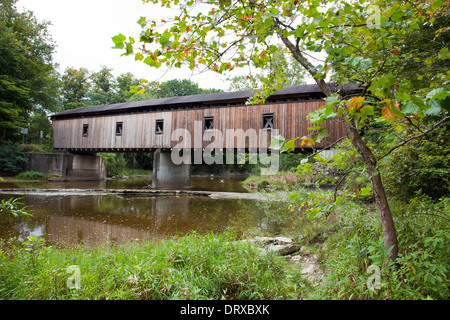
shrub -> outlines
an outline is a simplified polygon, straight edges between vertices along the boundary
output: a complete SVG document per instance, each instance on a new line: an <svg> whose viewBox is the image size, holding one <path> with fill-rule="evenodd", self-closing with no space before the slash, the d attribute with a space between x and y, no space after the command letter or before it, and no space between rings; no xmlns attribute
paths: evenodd
<svg viewBox="0 0 450 320"><path fill-rule="evenodd" d="M127 164L123 153L99 153L98 155L102 157L105 162L106 167L107 171L107 176L111 177L121 175Z"/></svg>
<svg viewBox="0 0 450 320"><path fill-rule="evenodd" d="M444 126L425 139L416 140L396 150L390 155L384 169L383 175L387 191L392 195L404 199L412 199L419 190L436 200L448 194L450 185L450 146L448 142L450 138L450 133L447 127Z"/></svg>
<svg viewBox="0 0 450 320"><path fill-rule="evenodd" d="M24 170L28 162L27 158L19 145L9 144L4 145L0 145L0 171L5 173L12 174L16 174Z"/></svg>
<svg viewBox="0 0 450 320"><path fill-rule="evenodd" d="M14 177L16 178L14 179L23 180L44 180L48 179L49 175L44 174L40 172L32 171L28 171L20 173Z"/></svg>

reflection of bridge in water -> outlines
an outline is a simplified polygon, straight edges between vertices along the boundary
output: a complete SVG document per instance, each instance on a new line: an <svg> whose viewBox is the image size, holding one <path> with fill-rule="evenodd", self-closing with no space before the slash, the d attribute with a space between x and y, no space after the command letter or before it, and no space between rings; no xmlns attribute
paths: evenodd
<svg viewBox="0 0 450 320"><path fill-rule="evenodd" d="M246 105L246 101L253 95L252 91L217 93L167 98L90 107L68 110L52 115L54 143L54 150L61 152L69 152L72 156L65 166L64 176L92 178L102 176L95 170L103 165L90 159L88 155L94 155L98 152L154 152L153 182L155 187L180 186L190 185L190 162L192 157L206 162L205 153L213 151L220 156L236 152L267 153L272 136L281 135L289 139L311 135L310 124L307 115L325 105L325 96L316 85L301 85L283 89L270 96L264 104L256 105ZM346 135L342 122L328 120L323 124L331 134L315 146L320 149ZM296 152L309 151L302 148L300 141L296 141ZM180 163L174 163L173 151L184 150L176 158Z"/></svg>
<svg viewBox="0 0 450 320"><path fill-rule="evenodd" d="M59 194L55 192L29 193L20 192L24 201L33 211L34 217L21 223L21 231L17 225L9 236L25 237L31 234L36 234L44 238L50 245L67 244L71 245L83 243L90 244L99 244L109 240L115 242L126 242L134 239L156 241L178 234L182 235L192 231L205 232L213 232L222 231L229 227L239 225L235 220L246 214L253 217L259 214L255 201L239 201L235 199L218 199L207 196L183 194L167 193L162 196L155 196L150 194L94 195L78 195L74 192L68 192ZM4 190L4 194L13 195L10 191Z"/></svg>
<svg viewBox="0 0 450 320"><path fill-rule="evenodd" d="M49 243L58 244L77 244L81 243L92 244L104 243L106 240L121 243L132 240L138 239L157 240L166 238L170 232L174 227L174 223L180 224L180 232L187 231L182 228L189 220L189 200L180 198L176 199L170 198L155 198L147 199L149 207L147 212L127 214L126 210L133 211L133 207L125 207L120 214L116 213L105 213L93 212L89 215L81 213L72 215L62 214L58 214L50 215L47 225L45 238ZM62 212L70 211L68 212L79 211L86 206L86 201L96 202L101 209L102 203L102 197L77 198L64 198ZM90 206L95 205L91 202Z"/></svg>

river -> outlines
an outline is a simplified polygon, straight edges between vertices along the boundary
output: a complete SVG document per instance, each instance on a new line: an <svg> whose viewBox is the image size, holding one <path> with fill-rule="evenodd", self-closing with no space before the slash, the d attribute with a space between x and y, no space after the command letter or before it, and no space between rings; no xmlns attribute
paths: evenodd
<svg viewBox="0 0 450 320"><path fill-rule="evenodd" d="M188 233L194 231L198 233L232 231L242 232L252 228L265 228L263 217L264 213L259 203L241 183L245 177L241 176L192 176L192 187L182 193L173 192L157 193L149 187L151 180L147 177L135 177L124 179L88 182L0 182L0 199L19 198L33 216L32 218L11 219L4 216L0 217L0 238L6 239L14 237L24 241L27 236L36 235L45 239L48 245L96 245L108 241L121 243L134 240L149 240L154 241ZM201 191L214 192L215 197L201 195ZM132 190L128 193L123 193L119 190Z"/></svg>

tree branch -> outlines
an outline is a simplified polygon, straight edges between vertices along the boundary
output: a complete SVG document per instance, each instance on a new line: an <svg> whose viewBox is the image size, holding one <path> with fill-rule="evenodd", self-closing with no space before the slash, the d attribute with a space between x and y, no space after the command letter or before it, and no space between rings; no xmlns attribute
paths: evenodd
<svg viewBox="0 0 450 320"><path fill-rule="evenodd" d="M416 135L409 138L397 145L393 147L387 152L381 156L377 158L377 162L384 158L390 154L395 150L399 148L412 140L420 138L431 132L439 127L444 123L450 119L450 116L448 116L443 119L435 124L427 130L422 132L421 134Z"/></svg>

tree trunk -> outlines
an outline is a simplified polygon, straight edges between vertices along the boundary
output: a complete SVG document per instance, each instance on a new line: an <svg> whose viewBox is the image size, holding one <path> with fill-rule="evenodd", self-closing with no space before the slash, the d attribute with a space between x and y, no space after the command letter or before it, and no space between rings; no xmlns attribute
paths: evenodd
<svg viewBox="0 0 450 320"><path fill-rule="evenodd" d="M395 226L393 221L392 216L380 175L376 168L376 160L371 151L361 137L357 129L350 124L347 124L347 133L350 140L362 158L367 168L375 198L376 203L380 216L383 232L385 246L387 250L391 249L389 256L392 261L396 260L398 253L398 245Z"/></svg>
<svg viewBox="0 0 450 320"><path fill-rule="evenodd" d="M371 151L361 137L357 129L347 122L347 134L350 140L362 158L368 171L381 221L386 251L391 249L389 256L392 261L396 260L398 253L398 245L395 227L390 209L380 175L376 169L377 162ZM317 70L302 53L298 45L294 45L289 39L285 37L282 31L277 33L285 45L292 54L295 59L304 67L315 80L317 84L325 95L328 97L333 93L330 87L326 81L315 76L317 75ZM278 25L278 21L274 19L275 25ZM278 29L282 30L283 28Z"/></svg>

